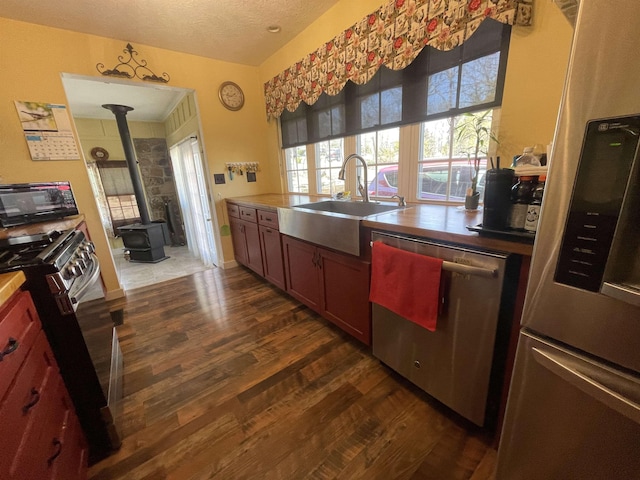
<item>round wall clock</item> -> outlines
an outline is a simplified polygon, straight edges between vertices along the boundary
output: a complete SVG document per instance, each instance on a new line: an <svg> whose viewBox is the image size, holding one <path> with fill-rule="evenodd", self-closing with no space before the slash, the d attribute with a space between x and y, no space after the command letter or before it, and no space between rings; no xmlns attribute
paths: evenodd
<svg viewBox="0 0 640 480"><path fill-rule="evenodd" d="M228 109L234 111L240 110L244 104L244 95L242 89L238 85L233 82L228 81L223 83L222 83L219 89L219 98L223 105Z"/></svg>
<svg viewBox="0 0 640 480"><path fill-rule="evenodd" d="M109 156L109 154L107 150L101 147L94 147L90 152L92 158L97 161L104 161L108 160Z"/></svg>

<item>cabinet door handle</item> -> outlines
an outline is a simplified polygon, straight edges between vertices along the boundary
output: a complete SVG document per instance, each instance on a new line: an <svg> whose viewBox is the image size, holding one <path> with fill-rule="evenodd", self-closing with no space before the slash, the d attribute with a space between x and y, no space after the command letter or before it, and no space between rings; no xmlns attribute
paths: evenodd
<svg viewBox="0 0 640 480"><path fill-rule="evenodd" d="M40 398L40 394L36 388L32 386L31 392L30 390L31 399L27 404L22 407L23 414L25 414L39 402Z"/></svg>
<svg viewBox="0 0 640 480"><path fill-rule="evenodd" d="M54 461L61 455L62 451L62 443L58 438L54 438L52 443L56 449L56 450L52 456L48 458L47 463L49 467L51 467Z"/></svg>
<svg viewBox="0 0 640 480"><path fill-rule="evenodd" d="M3 357L12 353L16 351L19 345L19 344L18 340L12 337L9 337L7 344L7 345L1 353L0 351L0 361L2 361Z"/></svg>

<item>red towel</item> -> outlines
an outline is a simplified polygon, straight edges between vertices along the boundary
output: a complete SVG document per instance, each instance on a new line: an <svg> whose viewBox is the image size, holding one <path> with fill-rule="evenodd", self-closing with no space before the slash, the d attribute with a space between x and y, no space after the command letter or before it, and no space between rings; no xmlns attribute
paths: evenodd
<svg viewBox="0 0 640 480"><path fill-rule="evenodd" d="M426 328L431 331L435 331L439 308L442 259L430 257L388 246L380 241L373 242L371 286L369 300L385 307L398 315Z"/></svg>

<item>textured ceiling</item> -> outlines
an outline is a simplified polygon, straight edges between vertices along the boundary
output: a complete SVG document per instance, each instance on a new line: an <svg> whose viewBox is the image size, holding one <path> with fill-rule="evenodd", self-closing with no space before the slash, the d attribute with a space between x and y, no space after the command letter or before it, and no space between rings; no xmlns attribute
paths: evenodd
<svg viewBox="0 0 640 480"><path fill-rule="evenodd" d="M12 19L121 40L130 43L140 52L140 44L241 64L258 66L334 5L338 0L55 0L0 0L0 17ZM107 103L124 104L135 108L127 116L130 120L149 121L163 121L185 94L185 90L148 84L137 85L112 79L95 79L65 74L63 81L70 109L74 117L93 118L113 118L112 114L100 106ZM282 31L277 34L268 33L267 26L279 25Z"/></svg>
<svg viewBox="0 0 640 480"><path fill-rule="evenodd" d="M0 17L2 17L116 39L131 43L135 47L140 44L241 64L258 66L335 4L337 0L108 0L0 0ZM267 33L267 26L278 25L282 30L277 34Z"/></svg>

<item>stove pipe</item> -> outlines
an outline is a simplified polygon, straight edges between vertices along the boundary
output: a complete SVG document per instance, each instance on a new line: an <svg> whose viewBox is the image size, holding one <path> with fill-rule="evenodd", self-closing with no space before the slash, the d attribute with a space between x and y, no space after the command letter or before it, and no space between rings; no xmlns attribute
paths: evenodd
<svg viewBox="0 0 640 480"><path fill-rule="evenodd" d="M104 104L102 107L111 111L115 116L128 168L130 174L136 200L141 219L142 225L147 225L151 223L142 183L136 160L135 152L131 138L126 117L127 112L134 110L132 107L114 104Z"/></svg>

